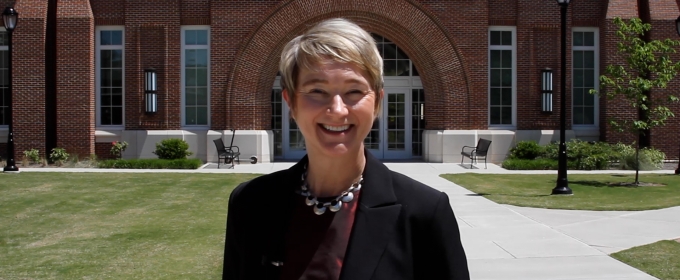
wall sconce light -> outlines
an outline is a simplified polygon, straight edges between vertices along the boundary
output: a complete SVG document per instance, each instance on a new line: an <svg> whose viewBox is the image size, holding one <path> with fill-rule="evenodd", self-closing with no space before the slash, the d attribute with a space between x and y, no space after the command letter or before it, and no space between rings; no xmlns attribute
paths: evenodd
<svg viewBox="0 0 680 280"><path fill-rule="evenodd" d="M154 68L149 68L144 70L145 78L145 108L146 113L156 113L158 109L157 94L157 79L156 72Z"/></svg>
<svg viewBox="0 0 680 280"><path fill-rule="evenodd" d="M541 69L542 83L541 96L542 112L547 112L549 113L553 111L553 105L552 107L553 99L553 92L552 71L550 68L546 68L542 70Z"/></svg>

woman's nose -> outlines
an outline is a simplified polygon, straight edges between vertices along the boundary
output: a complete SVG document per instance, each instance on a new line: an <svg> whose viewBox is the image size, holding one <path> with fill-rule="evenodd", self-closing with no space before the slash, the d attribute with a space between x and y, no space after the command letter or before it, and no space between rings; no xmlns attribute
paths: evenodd
<svg viewBox="0 0 680 280"><path fill-rule="evenodd" d="M333 96L330 109L329 108L330 113L337 114L346 114L347 110L346 105L343 99L340 95L337 94Z"/></svg>

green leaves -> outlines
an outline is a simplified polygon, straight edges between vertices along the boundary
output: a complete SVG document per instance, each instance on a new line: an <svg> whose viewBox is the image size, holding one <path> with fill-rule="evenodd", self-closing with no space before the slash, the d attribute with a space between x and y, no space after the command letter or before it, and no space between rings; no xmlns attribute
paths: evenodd
<svg viewBox="0 0 680 280"><path fill-rule="evenodd" d="M618 53L623 57L625 63L618 65L608 65L605 69L605 74L600 76L600 87L603 93L609 98L624 98L632 108L638 108L644 112L638 120L610 120L610 125L617 131L627 131L635 133L641 133L645 130L665 124L665 120L674 116L673 112L666 106L672 102L679 102L678 96L670 95L660 99L657 95L652 98L652 90L666 88L669 82L674 79L680 70L680 62L673 62L669 56L677 51L675 47L680 45L680 41L669 39L645 41L643 35L651 29L651 24L643 23L639 18L634 18L626 22L620 18L614 18L614 23L618 28L615 34L620 40L617 44ZM590 94L597 94L597 90L591 89Z"/></svg>

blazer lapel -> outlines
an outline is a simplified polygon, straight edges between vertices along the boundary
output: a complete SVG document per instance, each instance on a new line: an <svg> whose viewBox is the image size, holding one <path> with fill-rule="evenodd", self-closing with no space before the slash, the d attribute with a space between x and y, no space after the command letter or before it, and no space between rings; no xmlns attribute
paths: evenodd
<svg viewBox="0 0 680 280"><path fill-rule="evenodd" d="M396 198L392 185L389 169L371 155L370 152L366 152L366 164L363 183L358 207L341 274L340 279L355 280L370 279L379 262L388 242L392 239L396 225L396 221L401 210L401 205L396 203Z"/></svg>

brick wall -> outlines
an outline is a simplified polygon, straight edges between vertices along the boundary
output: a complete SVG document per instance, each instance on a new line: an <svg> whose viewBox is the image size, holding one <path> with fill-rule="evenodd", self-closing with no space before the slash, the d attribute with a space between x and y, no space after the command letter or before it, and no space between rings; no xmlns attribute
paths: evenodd
<svg viewBox="0 0 680 280"><path fill-rule="evenodd" d="M270 129L270 90L277 71L280 52L285 43L316 22L333 17L344 17L394 42L407 53L419 70L425 89L426 129L488 129L488 26L517 26L517 129L559 129L560 48L560 7L553 1L515 0L474 1L456 0L288 0L233 1L229 0L170 0L148 1L124 0L59 0L57 45L58 143L80 154L93 153L103 156L108 155L108 148L94 143L94 27L108 25L125 25L125 129L132 130L181 129L181 55L180 29L181 25L210 25L211 45L210 97L211 129ZM20 0L16 8L21 14L20 26L15 34L15 107L17 154L26 149L39 147L44 154L46 127L44 106L35 106L35 100L44 100L45 84L45 27L47 1ZM618 61L612 18L616 16L626 18L639 17L637 1L610 0L606 1L573 1L568 9L567 50L567 70L571 67L571 27L600 27L600 68ZM602 140L631 142L635 137L614 132L608 126L607 119L631 119L637 114L621 101L601 98L600 127ZM677 0L649 1L649 12L655 28L655 38L675 38L673 21L679 13ZM159 113L144 114L143 69L154 67L158 75ZM550 114L540 113L540 70L547 67L553 68L554 88L554 111ZM680 121L670 120L667 126L653 131L653 144L669 154L679 153L672 134L680 129ZM567 74L567 118L571 118L570 70ZM654 93L661 94L680 88L680 83L673 82L670 90Z"/></svg>
<svg viewBox="0 0 680 280"><path fill-rule="evenodd" d="M21 0L16 2L15 9L21 14L13 36L13 69L12 73L13 93L13 116L15 149L15 160L20 160L23 155L23 151L35 148L40 150L41 156L45 156L45 72L45 37L47 6L47 1L39 0Z"/></svg>
<svg viewBox="0 0 680 280"><path fill-rule="evenodd" d="M58 0L57 5L57 138L57 147L63 148L71 154L78 154L81 158L94 154L94 129L95 119L94 78L94 29L93 17L88 0Z"/></svg>
<svg viewBox="0 0 680 280"><path fill-rule="evenodd" d="M95 154L99 160L111 159L115 159L116 157L110 152L111 148L111 143L107 142L101 142L99 143L95 143Z"/></svg>

